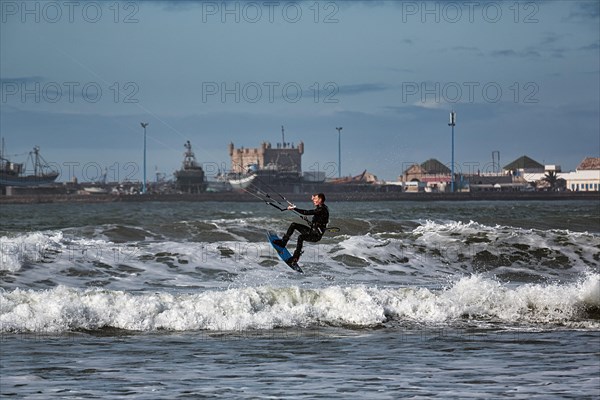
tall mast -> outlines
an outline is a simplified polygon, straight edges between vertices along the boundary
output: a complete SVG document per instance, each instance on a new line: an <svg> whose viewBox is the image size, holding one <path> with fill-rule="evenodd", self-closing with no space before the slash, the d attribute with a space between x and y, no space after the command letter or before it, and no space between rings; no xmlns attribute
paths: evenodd
<svg viewBox="0 0 600 400"><path fill-rule="evenodd" d="M38 176L38 169L40 164L39 159L39 146L35 145L37 146L34 146L34 153L35 157L34 164L34 175L37 176Z"/></svg>

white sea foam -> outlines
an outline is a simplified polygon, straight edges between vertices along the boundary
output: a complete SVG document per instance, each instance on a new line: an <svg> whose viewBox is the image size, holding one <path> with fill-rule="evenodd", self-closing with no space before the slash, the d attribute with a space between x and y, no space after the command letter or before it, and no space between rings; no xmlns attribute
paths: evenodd
<svg viewBox="0 0 600 400"><path fill-rule="evenodd" d="M301 262L307 274L300 276L292 276L264 239L262 232L252 227L257 221L237 218L233 223L223 220L210 220L221 226L216 239L205 238L204 233L188 241L156 236L153 240L133 240L115 243L102 233L106 228L96 233L83 229L35 232L0 238L1 260L0 270L11 277L3 285L4 289L23 288L43 289L60 285L79 288L100 287L113 290L134 291L151 289L164 290L198 287L217 289L278 282L278 286L292 282L321 286L324 274L339 284L353 285L359 283L367 285L414 285L436 287L458 277L485 272L500 279L521 282L540 282L563 279L565 271L571 276L587 272L598 273L597 247L600 240L597 234L530 230L498 226L492 227L473 222L441 222L425 221L411 232L382 232L350 235L328 236L318 243L307 243Z"/></svg>
<svg viewBox="0 0 600 400"><path fill-rule="evenodd" d="M386 259L393 249L387 246L392 242L387 239L380 239L370 234L365 234L367 235L345 237L343 241L338 244L337 253L350 255L355 258L363 260L366 263L371 263L373 259Z"/></svg>
<svg viewBox="0 0 600 400"><path fill-rule="evenodd" d="M383 288L360 286L312 288L258 286L217 291L213 290L186 294L160 293L139 293L94 289L76 289L63 286L41 291L16 289L11 291L0 290L0 332L61 332L73 330L94 330L106 327L135 331L171 330L176 331L196 330L227 331L284 327L335 326L372 327L390 320L426 324L452 323L465 320L501 323L506 326L546 324L567 325L595 329L600 328L598 320L585 314L586 310L600 308L600 275L589 274L578 283L537 285L532 284L511 288L496 281L476 275L462 278L447 289L435 291L425 288Z"/></svg>
<svg viewBox="0 0 600 400"><path fill-rule="evenodd" d="M472 221L465 223L458 221L453 221L442 223L427 220L412 231L414 237L414 244L429 249L443 257L442 261L453 262L460 258L467 259L476 257L480 251L502 260L492 267L502 265L506 267L509 260L518 267L526 266L530 268L536 266L547 267L551 270L557 265L559 269L574 268L579 272L584 272L591 267L598 272L598 246L600 242L600 238L597 234L585 232L574 232L556 229L547 231L532 229L527 229L496 225L489 226ZM486 264L485 257L481 264Z"/></svg>
<svg viewBox="0 0 600 400"><path fill-rule="evenodd" d="M14 237L6 236L0 237L0 271L18 272L25 263L35 263L41 261L48 252L55 251L60 248L60 243L63 239L63 233L60 231L52 231L48 232L35 232L23 234Z"/></svg>

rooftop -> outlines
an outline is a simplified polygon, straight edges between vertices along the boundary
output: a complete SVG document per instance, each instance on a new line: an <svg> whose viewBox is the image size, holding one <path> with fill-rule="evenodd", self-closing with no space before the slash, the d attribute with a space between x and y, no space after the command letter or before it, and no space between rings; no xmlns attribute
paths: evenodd
<svg viewBox="0 0 600 400"><path fill-rule="evenodd" d="M517 159L503 167L504 170L510 170L531 169L539 169L543 170L545 166L525 155L523 156Z"/></svg>
<svg viewBox="0 0 600 400"><path fill-rule="evenodd" d="M600 158L591 157L586 157L579 165L576 170L600 170Z"/></svg>

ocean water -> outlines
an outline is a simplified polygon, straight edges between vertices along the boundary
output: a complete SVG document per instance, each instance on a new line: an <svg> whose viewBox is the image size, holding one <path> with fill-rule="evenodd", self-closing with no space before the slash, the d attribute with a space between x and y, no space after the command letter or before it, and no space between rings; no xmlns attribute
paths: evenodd
<svg viewBox="0 0 600 400"><path fill-rule="evenodd" d="M340 233L328 233L318 244L307 243L300 264L306 273L298 274L281 262L266 241L266 229L283 233L290 222L301 222L292 212L281 213L262 203L140 203L4 205L0 206L0 396L8 398L320 398L513 398L518 399L545 398L598 399L600 395L600 201L523 201L483 202L330 202L331 226L340 227Z"/></svg>

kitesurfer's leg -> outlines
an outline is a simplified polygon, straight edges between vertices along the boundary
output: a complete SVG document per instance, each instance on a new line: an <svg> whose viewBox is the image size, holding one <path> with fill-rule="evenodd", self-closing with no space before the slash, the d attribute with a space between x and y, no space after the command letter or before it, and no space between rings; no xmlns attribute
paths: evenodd
<svg viewBox="0 0 600 400"><path fill-rule="evenodd" d="M280 239L275 239L274 241L273 239L273 244L274 244L281 247L286 247L287 243L288 240Z"/></svg>
<svg viewBox="0 0 600 400"><path fill-rule="evenodd" d="M306 234L301 234L298 236L296 248L292 256L293 258L296 263L299 259L302 253L303 243L306 238Z"/></svg>
<svg viewBox="0 0 600 400"><path fill-rule="evenodd" d="M309 232L310 228L304 225L297 223L291 223L287 231L282 238L283 239L278 240L274 240L273 243L277 245L277 246L284 247L286 246L290 238L293 234L295 230L299 231L301 233Z"/></svg>
<svg viewBox="0 0 600 400"><path fill-rule="evenodd" d="M306 230L299 235L296 248L292 256L295 262L297 262L302 254L302 250L304 241L313 242L317 242L321 240L321 236L312 232L310 229Z"/></svg>

